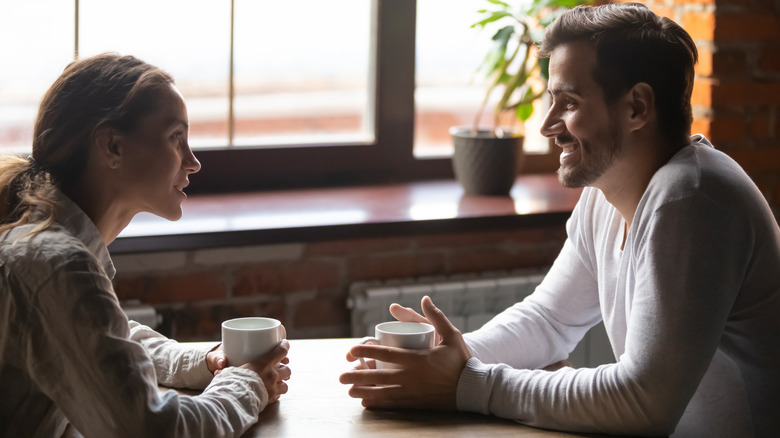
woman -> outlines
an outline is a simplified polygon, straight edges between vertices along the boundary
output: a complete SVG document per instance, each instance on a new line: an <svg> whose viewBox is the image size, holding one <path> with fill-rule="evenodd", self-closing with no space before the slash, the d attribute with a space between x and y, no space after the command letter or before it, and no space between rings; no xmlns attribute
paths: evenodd
<svg viewBox="0 0 780 438"><path fill-rule="evenodd" d="M153 436L238 436L256 421L259 411L288 390L287 341L254 362L227 368L221 351L195 350L165 338L148 328L126 319L110 283L115 271L106 248L136 214L145 211L173 220L180 218L189 175L201 168L187 143L188 125L186 106L168 74L133 57L104 54L72 63L43 97L35 125L32 158L8 155L0 158L0 393L0 436L61 436L68 423L86 437ZM206 388L200 396L192 397L158 392L157 383L175 387Z"/></svg>

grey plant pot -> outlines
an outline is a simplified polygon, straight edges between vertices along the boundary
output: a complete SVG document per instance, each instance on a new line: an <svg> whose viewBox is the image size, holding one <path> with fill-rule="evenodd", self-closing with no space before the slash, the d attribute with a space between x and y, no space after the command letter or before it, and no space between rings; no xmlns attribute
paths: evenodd
<svg viewBox="0 0 780 438"><path fill-rule="evenodd" d="M467 194L476 195L508 195L514 183L522 163L524 155L522 146L524 137L511 133L502 137L495 136L493 130L479 130L475 133L468 127L453 127L450 131L454 141L453 166L455 176Z"/></svg>

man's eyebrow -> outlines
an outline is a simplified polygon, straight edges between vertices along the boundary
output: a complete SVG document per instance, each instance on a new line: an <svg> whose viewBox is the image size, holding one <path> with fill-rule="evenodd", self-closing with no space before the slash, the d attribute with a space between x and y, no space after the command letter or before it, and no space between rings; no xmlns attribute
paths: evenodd
<svg viewBox="0 0 780 438"><path fill-rule="evenodd" d="M557 87L552 89L548 89L548 93L554 96L558 95L562 93L575 94L573 95L581 96L581 92L580 94L573 86L565 85L563 86Z"/></svg>

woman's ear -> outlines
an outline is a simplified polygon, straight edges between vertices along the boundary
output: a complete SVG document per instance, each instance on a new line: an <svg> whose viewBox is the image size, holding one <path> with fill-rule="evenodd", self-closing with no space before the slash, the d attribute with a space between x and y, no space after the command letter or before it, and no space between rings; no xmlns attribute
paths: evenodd
<svg viewBox="0 0 780 438"><path fill-rule="evenodd" d="M102 126L97 128L93 136L93 144L96 154L94 156L111 169L117 169L121 161L121 154L120 139L121 137L116 129L110 127Z"/></svg>
<svg viewBox="0 0 780 438"><path fill-rule="evenodd" d="M639 82L633 86L627 95L628 99L629 111L628 126L631 131L635 131L641 129L647 124L649 120L655 116L654 92L650 85L643 82Z"/></svg>

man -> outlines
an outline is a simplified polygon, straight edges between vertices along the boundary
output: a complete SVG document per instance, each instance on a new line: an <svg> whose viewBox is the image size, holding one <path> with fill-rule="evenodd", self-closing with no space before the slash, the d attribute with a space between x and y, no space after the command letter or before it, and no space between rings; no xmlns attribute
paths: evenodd
<svg viewBox="0 0 780 438"><path fill-rule="evenodd" d="M494 318L478 331L462 336L427 297L422 301L423 316L394 304L390 312L400 320L427 320L434 324L442 341L433 350L413 351L367 345L355 346L347 358L364 357L401 364L401 370L354 370L341 375L342 383L353 384L349 395L363 399L364 407L450 409L479 412L550 429L621 434L692 436L768 436L780 429L780 230L763 196L736 162L715 149L700 134L690 137L691 113L690 101L697 51L689 35L671 20L659 17L640 4L617 4L570 9L548 28L539 55L550 58L549 92L553 101L540 131L562 148L558 177L566 187L586 187L567 225L568 239L545 279L532 295ZM540 368L566 358L588 329L603 319L617 362L592 369L565 367L551 373Z"/></svg>

